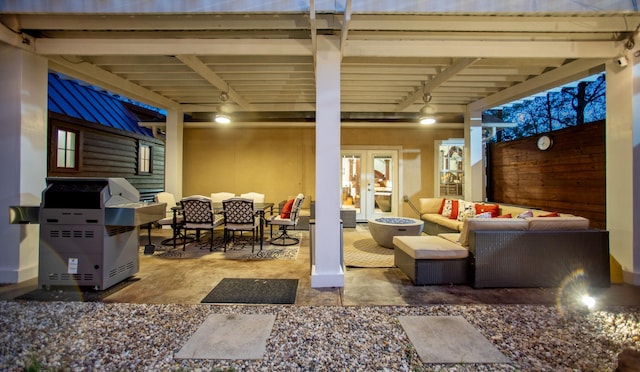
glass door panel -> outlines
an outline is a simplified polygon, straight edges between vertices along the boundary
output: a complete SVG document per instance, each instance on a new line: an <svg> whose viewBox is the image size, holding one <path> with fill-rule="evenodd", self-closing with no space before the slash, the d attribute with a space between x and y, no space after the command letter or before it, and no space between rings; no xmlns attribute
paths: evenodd
<svg viewBox="0 0 640 372"><path fill-rule="evenodd" d="M394 170L393 157L388 155L373 155L373 172L374 176L373 185L374 205L373 217L388 215L390 215L394 207L393 198Z"/></svg>
<svg viewBox="0 0 640 372"><path fill-rule="evenodd" d="M441 142L439 149L439 163L437 167L439 170L439 186L437 189L439 197L462 198L464 183L464 144L462 141L458 142L451 140Z"/></svg>
<svg viewBox="0 0 640 372"><path fill-rule="evenodd" d="M398 179L397 150L378 150L359 149L355 150L342 150L341 155L341 209L356 209L356 220L364 223L367 219L385 216L396 216L399 210L398 206L399 194L396 181Z"/></svg>
<svg viewBox="0 0 640 372"><path fill-rule="evenodd" d="M344 153L343 151L341 162L341 208L356 208L356 214L360 214L360 206L362 190L361 189L361 155L357 153Z"/></svg>

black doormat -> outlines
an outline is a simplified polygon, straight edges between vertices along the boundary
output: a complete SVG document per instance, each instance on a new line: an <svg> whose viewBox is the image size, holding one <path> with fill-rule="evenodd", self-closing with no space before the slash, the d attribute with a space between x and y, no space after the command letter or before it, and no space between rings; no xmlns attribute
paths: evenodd
<svg viewBox="0 0 640 372"><path fill-rule="evenodd" d="M140 279L131 277L120 282L104 290L96 290L92 287L82 286L77 287L71 286L52 286L48 289L42 288L37 289L14 298L14 300L50 302L54 301L67 302L102 302L103 299L114 293L139 280Z"/></svg>
<svg viewBox="0 0 640 372"><path fill-rule="evenodd" d="M250 279L224 278L200 303L234 303L257 304L295 304L298 279Z"/></svg>

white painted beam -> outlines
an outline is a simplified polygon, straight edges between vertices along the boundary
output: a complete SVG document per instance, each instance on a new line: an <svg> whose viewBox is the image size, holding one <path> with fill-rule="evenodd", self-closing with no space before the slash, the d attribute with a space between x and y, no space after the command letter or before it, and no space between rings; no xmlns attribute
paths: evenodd
<svg viewBox="0 0 640 372"><path fill-rule="evenodd" d="M81 63L77 64L69 61L61 57L53 57L49 59L49 66L52 70L57 71L62 73L127 97L150 105L166 109L175 109L179 108L179 104L165 97L148 90L125 79L119 77L107 71L89 63Z"/></svg>
<svg viewBox="0 0 640 372"><path fill-rule="evenodd" d="M311 40L311 45L314 63L315 68L317 53L317 32L316 19L315 2L314 0L310 0L309 13L310 34Z"/></svg>
<svg viewBox="0 0 640 372"><path fill-rule="evenodd" d="M255 103L251 105L255 111L276 112L315 111L316 107L315 103L311 102L303 103ZM380 104L358 103L342 103L340 109L344 112L394 112L396 104ZM217 109L217 105L207 104L183 104L180 109L184 112L215 112ZM432 104L438 113L464 113L466 109L466 105L460 104L448 104ZM406 108L405 112L418 112L421 106L420 104L415 104Z"/></svg>
<svg viewBox="0 0 640 372"><path fill-rule="evenodd" d="M403 101L399 103L395 111L399 112L404 110L419 99L421 99L425 93L431 92L460 72L479 60L478 58L463 58L454 63L446 69L429 80L425 83L424 87L419 89L413 93Z"/></svg>
<svg viewBox="0 0 640 372"><path fill-rule="evenodd" d="M219 89L227 93L232 101L236 102L239 106L248 111L252 111L253 109L250 103L246 101L243 97L230 87L228 83L221 78L200 60L195 55L176 55L175 57L186 65L214 86Z"/></svg>
<svg viewBox="0 0 640 372"><path fill-rule="evenodd" d="M389 15L367 14L358 14L353 16L352 25L352 30L397 31L395 30L412 31L453 32L502 32L523 33L546 32L554 34L565 33L618 32L622 29L632 31L640 21L639 15L585 16L576 17L564 16L503 15L484 16L480 15L469 16L457 15L431 15L409 14Z"/></svg>
<svg viewBox="0 0 640 372"><path fill-rule="evenodd" d="M348 38L349 31L351 20L351 12L352 0L346 0L345 9L342 25L341 34L340 48L341 60L343 55L346 42Z"/></svg>
<svg viewBox="0 0 640 372"><path fill-rule="evenodd" d="M344 57L437 57L448 56L452 58L521 58L525 57L538 58L549 58L561 56L568 58L613 58L621 51L614 41L535 41L527 40L519 41L489 40L480 42L463 40L455 41L430 40L426 41L414 40L348 40L344 53Z"/></svg>
<svg viewBox="0 0 640 372"><path fill-rule="evenodd" d="M593 68L602 68L607 59L583 59L574 61L512 87L503 90L497 93L474 102L468 106L470 111L481 111L495 107L502 104L523 98L544 90L550 89L575 80L585 77L594 73Z"/></svg>
<svg viewBox="0 0 640 372"><path fill-rule="evenodd" d="M312 56L311 41L298 39L244 39L240 41L236 39L68 39L60 38L56 39L39 38L35 44L35 49L38 54L49 55L74 55L93 56L116 55L178 55L182 54L205 55L238 56Z"/></svg>
<svg viewBox="0 0 640 372"><path fill-rule="evenodd" d="M0 41L13 46L20 49L28 50L32 52L34 51L34 38L25 34L19 33L14 31L4 24L0 23Z"/></svg>
<svg viewBox="0 0 640 372"><path fill-rule="evenodd" d="M416 122L369 122L365 121L363 122L341 122L341 128L389 128L391 125L394 128L419 128L423 130L458 129L463 129L464 123L438 123L428 126L421 125ZM299 121L292 122L288 121L284 122L279 121L267 122L236 122L231 125L235 128L315 128L315 122ZM219 128L226 127L229 125L212 122L184 122L184 128ZM160 122L138 122L139 126L151 128L162 128L166 126L166 123Z"/></svg>

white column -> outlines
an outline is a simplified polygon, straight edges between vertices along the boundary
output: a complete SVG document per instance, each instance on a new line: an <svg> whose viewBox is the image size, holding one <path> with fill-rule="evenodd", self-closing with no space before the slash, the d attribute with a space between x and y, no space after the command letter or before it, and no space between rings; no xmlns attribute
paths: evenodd
<svg viewBox="0 0 640 372"><path fill-rule="evenodd" d="M606 183L607 229L610 233L610 251L613 256L622 266L624 282L640 286L640 230L637 226L640 219L640 164L640 65L635 64L633 53L629 53L629 65L621 68L614 60L606 64L607 83L606 88L607 105L606 120Z"/></svg>
<svg viewBox="0 0 640 372"><path fill-rule="evenodd" d="M165 158L165 191L173 193L174 197L179 201L182 197L182 193L183 185L182 181L183 175L183 132L184 124L182 111L174 110L167 110L166 125Z"/></svg>
<svg viewBox="0 0 640 372"><path fill-rule="evenodd" d="M475 112L467 110L465 117L464 132L465 144L465 148L464 152L465 156L464 163L465 170L464 175L464 199L470 201L484 201L486 197L485 177L484 156L484 146L482 140L482 115L481 111Z"/></svg>
<svg viewBox="0 0 640 372"><path fill-rule="evenodd" d="M341 259L342 255L341 229L340 222L340 165L340 53L339 38L332 36L318 36L317 41L316 76L316 207L314 243L316 256L314 265L311 270L311 284L312 288L331 287L344 287L344 270Z"/></svg>
<svg viewBox="0 0 640 372"><path fill-rule="evenodd" d="M47 60L16 48L0 43L0 131L0 144L1 172L3 180L0 184L0 215L8 216L10 205L30 205L39 206L47 172ZM38 267L39 225L11 225L6 218L0 225L0 240L3 248L0 260L0 283L18 283L38 276Z"/></svg>

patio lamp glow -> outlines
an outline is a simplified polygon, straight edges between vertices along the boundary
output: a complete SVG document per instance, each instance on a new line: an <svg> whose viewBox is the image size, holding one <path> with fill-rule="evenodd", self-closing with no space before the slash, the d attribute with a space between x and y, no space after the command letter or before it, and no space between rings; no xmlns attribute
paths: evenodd
<svg viewBox="0 0 640 372"><path fill-rule="evenodd" d="M595 306L596 302L594 298L591 296L587 294L583 294L581 298L581 302L590 310L592 310Z"/></svg>
<svg viewBox="0 0 640 372"><path fill-rule="evenodd" d="M421 116L419 119L419 123L423 125L430 125L435 124L436 120L433 116Z"/></svg>
<svg viewBox="0 0 640 372"><path fill-rule="evenodd" d="M223 114L216 114L214 120L216 123L223 124L227 124L231 123L231 119L230 116Z"/></svg>

